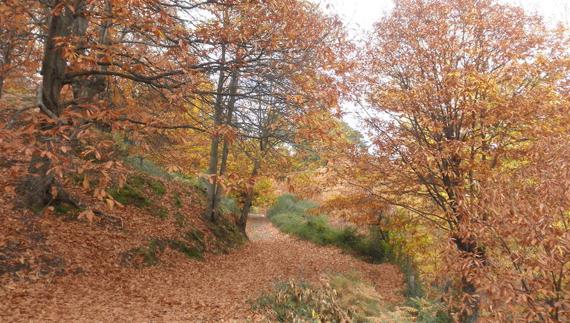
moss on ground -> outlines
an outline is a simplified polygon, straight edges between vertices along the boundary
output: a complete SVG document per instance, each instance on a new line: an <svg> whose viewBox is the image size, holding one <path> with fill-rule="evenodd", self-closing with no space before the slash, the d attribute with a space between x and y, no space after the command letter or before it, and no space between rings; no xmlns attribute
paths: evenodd
<svg viewBox="0 0 570 323"><path fill-rule="evenodd" d="M147 267L157 265L160 261L160 256L165 250L167 248L180 252L190 259L203 259L203 247L197 246L191 241L172 239L164 239L154 238L149 241L148 245L142 246L128 250L121 255L121 260L124 266L139 267Z"/></svg>
<svg viewBox="0 0 570 323"><path fill-rule="evenodd" d="M147 207L152 204L150 198L144 194L146 189L158 196L163 196L166 192L166 186L160 181L147 176L137 175L129 176L125 185L121 188L117 186L112 187L108 192L118 202L125 205L133 205L140 208Z"/></svg>
<svg viewBox="0 0 570 323"><path fill-rule="evenodd" d="M133 205L140 208L146 207L151 205L151 203L143 194L143 193L134 187L126 183L122 188L116 187L111 188L108 192L115 200L124 205Z"/></svg>

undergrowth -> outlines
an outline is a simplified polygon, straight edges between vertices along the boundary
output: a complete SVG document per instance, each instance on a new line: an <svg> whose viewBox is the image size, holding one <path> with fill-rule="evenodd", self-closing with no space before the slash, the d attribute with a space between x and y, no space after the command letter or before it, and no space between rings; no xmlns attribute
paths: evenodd
<svg viewBox="0 0 570 323"><path fill-rule="evenodd" d="M273 291L262 296L253 305L254 310L260 311L275 320L282 322L408 322L415 322L416 309L408 307L394 307L384 302L372 285L361 280L356 273L330 276L323 280L321 284L315 285L304 282L292 281L278 284Z"/></svg>
<svg viewBox="0 0 570 323"><path fill-rule="evenodd" d="M418 271L412 257L405 252L402 244L391 238L391 234L378 228L371 228L368 234L361 234L353 227L336 228L330 225L326 215L312 215L311 209L317 208L317 204L311 201L301 200L290 194L286 194L279 197L274 205L268 210L267 215L274 225L284 232L320 245L334 245L356 256L373 263L389 262L398 265L405 278L406 288L404 293L407 298L407 304L415 310L417 322L443 323L451 321L440 302L426 297L420 280Z"/></svg>

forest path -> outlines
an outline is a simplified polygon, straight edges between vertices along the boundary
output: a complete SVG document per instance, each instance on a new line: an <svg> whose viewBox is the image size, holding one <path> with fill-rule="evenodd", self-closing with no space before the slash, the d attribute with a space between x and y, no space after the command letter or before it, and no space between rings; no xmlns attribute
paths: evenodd
<svg viewBox="0 0 570 323"><path fill-rule="evenodd" d="M277 282L292 279L300 279L315 282L322 278L324 274L356 271L361 273L362 278L373 282L380 294L388 301L401 301L402 278L396 266L388 264L372 265L343 253L337 248L320 246L293 238L280 232L263 215L251 215L247 230L251 241L228 255L210 255L202 262L182 259L170 265L161 265L142 270L118 268L116 272L103 271L94 275L75 275L65 276L52 283L37 283L42 285L29 290L16 290L9 293L10 301L0 305L0 318L7 313L12 314L1 321L14 321L103 322L116 321L155 322L206 321L210 322L231 321L259 321L260 317L251 311L251 302L274 286Z"/></svg>

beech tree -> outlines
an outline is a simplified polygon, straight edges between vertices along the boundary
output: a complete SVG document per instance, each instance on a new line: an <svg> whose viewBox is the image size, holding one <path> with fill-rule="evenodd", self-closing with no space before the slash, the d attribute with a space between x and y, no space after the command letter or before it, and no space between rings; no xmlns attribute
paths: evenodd
<svg viewBox="0 0 570 323"><path fill-rule="evenodd" d="M221 182L226 172L229 149L229 141L234 139L245 140L254 139L264 141L274 138L279 130L278 124L273 124L274 130L270 133L251 132L252 118L257 115L259 105L269 108L270 101L298 109L283 110L285 118L293 118L305 111L316 109L331 109L336 105L339 94L344 89L336 86L342 83L338 80L348 69L346 57L349 47L338 18L323 16L315 5L301 1L242 2L230 8L222 4L215 4L208 8L215 19L206 19L203 24L198 25L196 34L210 40L199 46L210 55L202 59L202 64L209 66L208 70L215 82L215 89L212 93L202 92L202 99L212 107L210 120L213 126L208 171L209 180L207 217L216 220L220 198L223 193Z"/></svg>
<svg viewBox="0 0 570 323"><path fill-rule="evenodd" d="M366 104L371 107L366 121L370 128L374 154L364 167L373 173L372 178L377 179L373 193L385 202L405 208L424 218L436 228L446 231L456 250L453 262L459 264L457 285L464 293L458 313L458 320L469 321L476 319L483 296L480 292L481 284L474 272L481 268L493 266L495 251L472 223L472 210L482 207L481 194L487 189L483 184L488 177L503 171L510 163L523 162L520 157L537 135L535 131L558 111L563 101L559 84L568 75L567 54L562 31L554 32L547 30L539 17L527 14L521 8L499 4L494 1L457 0L431 1L399 0L390 14L375 25L364 63Z"/></svg>
<svg viewBox="0 0 570 323"><path fill-rule="evenodd" d="M22 185L27 206L41 207L66 194L56 194L58 184L55 175L62 174L61 165L54 165L60 149L65 153L70 150L69 146L88 134L90 125L112 126L113 122L119 120L133 121L127 116L121 115L121 111L109 109L112 104L102 96L109 88L109 82L125 80L134 84L140 84L162 95L170 94L177 88L188 85L190 76L197 67L193 65L192 54L184 51L187 34L176 18L176 6L189 7L190 3L147 1L141 3L104 1L100 2L56 0L44 2L38 12L47 12L46 31L43 39L44 51L41 69L42 80L38 97L38 105L45 116L38 129L38 136L32 141L38 144L30 168L30 176ZM13 11L26 11L25 3L11 3ZM85 154L101 155L95 147L91 146ZM99 189L100 198L105 197L104 189ZM196 7L202 3L191 3ZM97 167L91 163L90 168Z"/></svg>

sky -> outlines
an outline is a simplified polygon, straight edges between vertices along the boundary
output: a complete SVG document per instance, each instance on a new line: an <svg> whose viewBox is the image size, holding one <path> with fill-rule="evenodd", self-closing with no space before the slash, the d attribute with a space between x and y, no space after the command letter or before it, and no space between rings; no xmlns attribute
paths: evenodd
<svg viewBox="0 0 570 323"><path fill-rule="evenodd" d="M370 29L375 21L377 21L383 14L388 12L393 6L393 0L313 0L324 6L330 5L329 10L338 14L353 33L356 33L359 28L365 29ZM531 12L535 12L545 17L546 21L553 24L562 21L570 25L570 0L500 0L500 2L513 4L521 6L525 8Z"/></svg>
<svg viewBox="0 0 570 323"><path fill-rule="evenodd" d="M351 35L357 38L363 34L362 31L370 31L373 25L379 18L388 13L393 7L393 0L313 0L321 5L326 10L339 15L343 20ZM547 24L554 25L563 22L570 26L570 0L498 0L499 2L512 4L520 6L532 13L536 13L543 16ZM361 123L355 112L359 110L353 103L347 102L343 104L343 109L346 113L343 119L352 127L356 129L361 128Z"/></svg>

